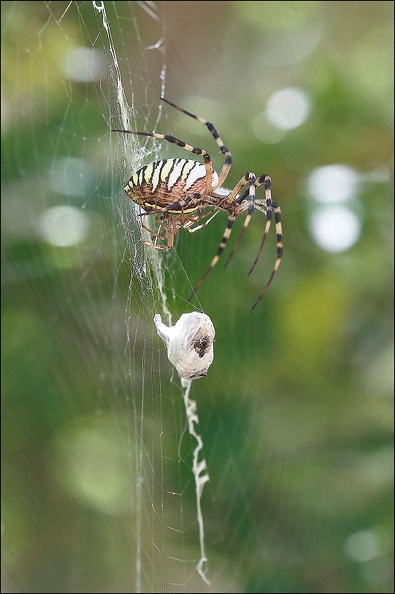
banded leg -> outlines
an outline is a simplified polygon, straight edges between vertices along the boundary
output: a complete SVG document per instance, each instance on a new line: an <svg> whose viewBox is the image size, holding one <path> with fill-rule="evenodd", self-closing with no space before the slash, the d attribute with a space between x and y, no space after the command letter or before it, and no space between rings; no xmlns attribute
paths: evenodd
<svg viewBox="0 0 395 594"><path fill-rule="evenodd" d="M271 226L273 209L273 204L271 198L271 181L270 177L266 176L261 176L258 181L262 180L261 183L265 182L265 193L264 206L263 210L266 215L267 220L262 240L256 257L248 273L251 274L255 267L259 259L263 249ZM276 226L277 229L277 223ZM281 226L280 229L281 232Z"/></svg>
<svg viewBox="0 0 395 594"><path fill-rule="evenodd" d="M251 219L254 208L264 213L267 218L263 237L256 257L248 274L252 273L261 255L263 249L270 229L273 212L275 217L277 248L277 258L268 281L257 300L252 307L252 311L257 306L269 287L280 265L283 252L283 247L281 217L281 210L277 203L271 201L271 178L265 174L256 179L254 174L250 173L245 175L235 187L226 200L226 210L231 210L232 201L237 204L242 204L245 200L248 192L249 198L248 205L242 210L248 210L247 215L242 228L230 255L225 264L226 266L235 252L240 242ZM203 276L193 290L188 300L190 300L200 287L209 273L218 261L224 250L232 230L233 225L236 218L242 211L237 211L237 207L235 207L235 216L228 215L228 223L216 254ZM255 199L255 189L264 183L265 185L265 199ZM249 188L240 197L238 194L247 181L251 182Z"/></svg>
<svg viewBox="0 0 395 594"><path fill-rule="evenodd" d="M274 202L270 204L274 213L276 230L277 248L277 258L268 281L265 286L260 295L252 307L253 311L265 294L271 283L280 265L283 253L282 227L281 222L281 208ZM263 238L256 258L251 269L250 268L249 274L251 273L255 266L263 249L264 245L270 226L271 220L268 218ZM269 215L269 210L267 214Z"/></svg>
<svg viewBox="0 0 395 594"><path fill-rule="evenodd" d="M249 200L247 210L247 215L245 219L241 230L232 250L227 259L224 266L225 267L227 266L237 249L240 242L249 224L254 210L255 200L255 189L261 184L258 184L254 174L250 174L251 176L250 180L249 195Z"/></svg>
<svg viewBox="0 0 395 594"><path fill-rule="evenodd" d="M266 214L267 219L263 236L257 255L248 273L251 274L260 258L262 252L271 226L272 216L274 214L276 229L277 251L277 258L268 281L258 299L252 307L254 309L267 291L280 265L283 252L282 230L281 219L281 210L277 203L271 201L271 179L268 175L263 174L256 180L255 185L256 188L263 184L265 185L265 197L263 201L258 199L253 202L253 207L256 208ZM248 213L238 238L224 266L226 266L235 252L242 237L251 219L252 209L251 201L248 205ZM237 201L242 202L246 197L246 191Z"/></svg>
<svg viewBox="0 0 395 594"><path fill-rule="evenodd" d="M217 263L225 248L228 240L231 233L234 222L237 218L233 216L228 216L228 223L223 235L221 242L219 246L216 254L210 264L208 268L192 291L187 300L190 301L203 283L207 276Z"/></svg>
<svg viewBox="0 0 395 594"><path fill-rule="evenodd" d="M212 135L218 146L221 152L225 157L225 161L221 171L219 175L218 182L215 187L219 187L222 186L230 170L232 163L232 157L230 151L224 146L223 142L218 133L216 129L212 123L186 110L171 102L163 97L161 97L162 100L178 110L206 126ZM209 187L206 186L206 194L210 194L211 186Z"/></svg>
<svg viewBox="0 0 395 594"><path fill-rule="evenodd" d="M254 193L250 188L249 195L248 212L242 228L233 248L225 263L225 267L226 267L237 249L241 239L242 238L251 219L253 211L256 205L255 196L255 189L262 185L264 182L265 186L265 191L264 208L262 209L267 218L267 223L265 228L264 239L263 239L257 256L248 274L252 272L259 259L265 240L270 228L270 224L272 216L271 185L271 179L268 175L264 174L254 181ZM246 199L247 191L240 197L236 201L241 204Z"/></svg>
<svg viewBox="0 0 395 594"><path fill-rule="evenodd" d="M198 290L206 278L209 273L217 263L225 248L232 231L233 225L239 213L236 206L234 215L229 214L227 226L224 231L222 239L218 247L216 254L202 277L192 291L187 300L191 300ZM238 195L240 191L247 182L249 182L250 201L249 206L251 210L247 216L251 217L254 202L256 178L253 173L248 172L238 183L229 195L224 201L222 208L227 211L231 210L230 206L235 203L235 199Z"/></svg>

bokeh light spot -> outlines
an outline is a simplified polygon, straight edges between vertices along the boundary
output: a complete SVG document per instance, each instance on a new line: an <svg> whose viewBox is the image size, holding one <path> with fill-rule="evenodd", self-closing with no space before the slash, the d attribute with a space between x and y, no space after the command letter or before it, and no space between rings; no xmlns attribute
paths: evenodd
<svg viewBox="0 0 395 594"><path fill-rule="evenodd" d="M316 243L324 250L335 253L345 251L353 246L357 241L360 235L361 229L361 223L357 215L348 208L344 206L325 206L315 210L310 214L309 221L309 225L310 231Z"/></svg>
<svg viewBox="0 0 395 594"><path fill-rule="evenodd" d="M70 79L79 82L90 82L99 81L103 73L103 67L105 67L103 52L94 48L82 47L74 47L68 52L67 56L62 65L62 69L65 75Z"/></svg>
<svg viewBox="0 0 395 594"><path fill-rule="evenodd" d="M67 247L79 244L85 239L90 227L87 214L73 207L67 206L58 206L46 210L41 214L38 224L39 234L45 241L51 245L61 247Z"/></svg>
<svg viewBox="0 0 395 594"><path fill-rule="evenodd" d="M333 164L314 169L308 179L308 189L311 196L318 202L324 203L345 201L355 197L360 179L360 175L353 169L347 165L339 164Z"/></svg>
<svg viewBox="0 0 395 594"><path fill-rule="evenodd" d="M308 96L305 92L298 88L288 87L280 90L272 94L268 101L265 109L266 117L273 125L282 130L288 130L296 128L305 122L308 117L310 110L310 101Z"/></svg>

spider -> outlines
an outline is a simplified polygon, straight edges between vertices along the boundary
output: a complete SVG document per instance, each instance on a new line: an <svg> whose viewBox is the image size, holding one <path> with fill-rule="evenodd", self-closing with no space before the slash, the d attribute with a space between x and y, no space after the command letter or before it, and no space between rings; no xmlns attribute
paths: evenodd
<svg viewBox="0 0 395 594"><path fill-rule="evenodd" d="M280 265L283 251L281 217L280 207L271 198L271 178L265 174L258 177L252 172L247 172L232 190L223 188L223 184L229 173L232 163L231 153L224 145L213 123L195 115L162 97L163 101L206 126L212 135L225 159L222 169L218 175L213 168L210 156L204 149L194 147L170 135L124 130L111 130L118 133L145 136L168 141L177 145L194 154L202 156L204 163L184 158L172 158L156 161L142 167L131 176L124 189L126 194L144 210L138 216L154 216L159 226L158 232L154 232L141 222L143 228L155 239L153 243L144 240L145 244L161 250L170 250L174 244L174 239L181 228L193 233L207 226L212 219L221 211L227 211L228 221L216 253L209 266L187 300L191 300L219 259L225 248L236 218L243 213L247 213L241 230L233 248L225 263L227 265L235 252L256 208L266 215L266 223L260 247L248 274L253 271L262 252L274 214L277 242L277 257L270 277L252 308L256 307L268 289ZM265 198L255 198L255 189L263 184L265 191Z"/></svg>

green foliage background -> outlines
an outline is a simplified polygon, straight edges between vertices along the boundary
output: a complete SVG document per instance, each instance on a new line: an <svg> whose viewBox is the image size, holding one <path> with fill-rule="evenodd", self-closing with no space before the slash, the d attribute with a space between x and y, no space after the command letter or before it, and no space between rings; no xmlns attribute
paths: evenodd
<svg viewBox="0 0 395 594"><path fill-rule="evenodd" d="M275 259L275 243L266 246L260 269L246 276L261 238L262 220L257 214L229 267L217 266L199 292L200 303L216 325L215 359L208 377L193 384L210 476L203 498L213 590L269 592L393 592L393 2L249 2L159 2L156 7L165 26L160 30L138 3L105 3L128 98L133 91L136 122L154 121L160 94L160 70L165 57L158 51L146 51L141 61L141 41L154 44L165 30L167 98L214 122L234 157L229 186L248 171L271 173L274 196L283 211L284 260L270 290L254 313L250 310ZM184 414L177 380L169 382L171 372L151 322L159 304L153 279L154 296L135 277L129 290L131 245L119 220L119 208L128 208L121 188L135 164L116 161L117 140L111 142L109 129L117 124L115 90L105 72L101 83L67 82L60 66L71 47L100 47L104 28L90 3L2 2L2 373L3 591L71 592L135 591L136 540L143 549L142 590L200 591L205 587L189 566L184 575L152 546L162 538L168 557L198 559L196 528L185 530L194 517L194 495L190 472L191 443L183 438ZM307 221L314 204L307 191L307 177L315 168L334 163L349 165L366 177L354 202L363 225L359 241L347 251L331 255L315 245ZM184 300L214 254L227 220L218 216L205 231L191 235L181 232L176 243L177 254L163 254L166 291L174 319L192 308ZM286 86L297 86L310 95L312 107L308 121L273 144L258 141L251 124L272 92ZM66 202L89 214L90 232L83 244L60 249L45 242L38 230L42 211ZM211 150L218 170L222 163L204 129L165 108L158 130ZM90 165L90 175L84 176L85 194L74 199L61 194L71 175L55 161L62 156L84 158ZM138 531L137 453L144 451L143 511L166 504L159 529L149 510ZM184 490L183 550L162 526L180 523L180 504L167 494ZM160 476L167 493L160 492L153 477ZM140 425L144 395L144 430ZM174 150L162 145L160 155Z"/></svg>

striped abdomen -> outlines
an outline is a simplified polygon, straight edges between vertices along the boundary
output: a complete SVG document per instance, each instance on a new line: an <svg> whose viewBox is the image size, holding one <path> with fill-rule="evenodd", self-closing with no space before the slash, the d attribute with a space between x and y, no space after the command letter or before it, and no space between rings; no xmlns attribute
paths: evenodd
<svg viewBox="0 0 395 594"><path fill-rule="evenodd" d="M196 194L204 194L205 188L206 169L205 165L193 160L172 158L151 163L143 167L133 174L125 187L125 193L145 210L162 209L181 201ZM199 207L198 201L191 200L186 208L172 209L172 214L191 212ZM212 186L216 186L218 179L217 173L213 170Z"/></svg>

